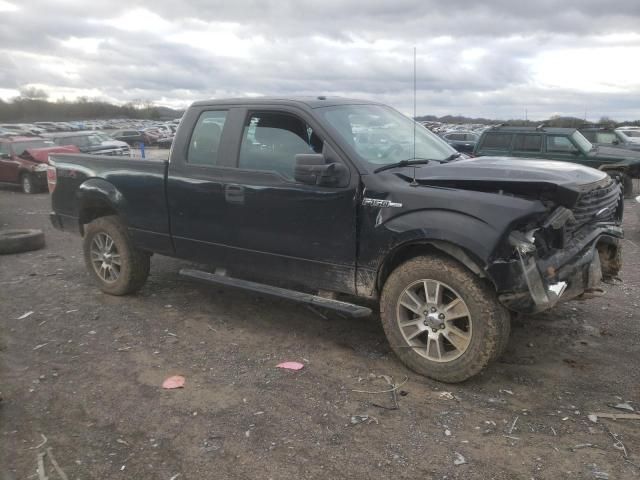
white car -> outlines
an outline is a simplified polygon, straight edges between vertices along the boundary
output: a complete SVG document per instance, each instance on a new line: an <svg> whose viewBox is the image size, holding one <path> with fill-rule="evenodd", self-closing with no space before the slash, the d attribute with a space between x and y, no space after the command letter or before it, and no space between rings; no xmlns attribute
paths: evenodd
<svg viewBox="0 0 640 480"><path fill-rule="evenodd" d="M616 129L628 142L635 143L640 143L640 127L620 127Z"/></svg>

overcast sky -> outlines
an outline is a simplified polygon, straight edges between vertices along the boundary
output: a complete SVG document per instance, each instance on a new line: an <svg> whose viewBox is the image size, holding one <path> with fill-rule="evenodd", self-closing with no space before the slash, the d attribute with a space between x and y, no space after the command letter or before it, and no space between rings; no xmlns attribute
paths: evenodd
<svg viewBox="0 0 640 480"><path fill-rule="evenodd" d="M43 88L51 98L89 96L120 103L134 99L147 99L167 106L182 107L197 99L252 95L333 95L379 99L411 114L412 106L413 46L417 46L418 114L457 114L498 118L523 118L543 118L556 114L623 119L640 119L640 0L548 0L526 1L502 0L359 0L153 0L0 0L0 99L16 97L19 87L28 85Z"/></svg>

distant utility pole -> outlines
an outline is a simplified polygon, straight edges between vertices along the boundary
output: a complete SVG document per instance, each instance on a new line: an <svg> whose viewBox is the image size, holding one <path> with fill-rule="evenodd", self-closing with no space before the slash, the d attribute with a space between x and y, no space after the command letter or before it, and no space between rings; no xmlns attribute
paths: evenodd
<svg viewBox="0 0 640 480"><path fill-rule="evenodd" d="M528 111L525 107L525 121L528 121Z"/></svg>

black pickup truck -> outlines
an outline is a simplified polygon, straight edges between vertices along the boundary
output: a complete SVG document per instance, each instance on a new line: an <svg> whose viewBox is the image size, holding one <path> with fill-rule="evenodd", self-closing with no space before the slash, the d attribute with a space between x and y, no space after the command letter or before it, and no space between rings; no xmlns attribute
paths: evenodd
<svg viewBox="0 0 640 480"><path fill-rule="evenodd" d="M145 284L153 253L209 264L209 272L189 269L180 271L185 277L283 297L356 316L372 313L356 299L378 299L380 314L391 348L404 363L417 372L442 381L459 382L478 373L507 346L511 312L539 313L564 300L601 293L601 278L616 275L620 267L622 199L620 185L603 172L571 163L495 158L462 159L446 142L391 108L374 102L319 97L311 99L244 99L195 102L184 115L167 162L78 155L52 155L49 175L54 227L82 235L87 270L103 291L117 296L133 292Z"/></svg>

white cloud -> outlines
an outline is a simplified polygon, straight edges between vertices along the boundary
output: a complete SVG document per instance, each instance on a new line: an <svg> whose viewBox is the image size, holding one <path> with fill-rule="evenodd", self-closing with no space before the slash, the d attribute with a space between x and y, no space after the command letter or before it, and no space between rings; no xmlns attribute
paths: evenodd
<svg viewBox="0 0 640 480"><path fill-rule="evenodd" d="M47 0L14 1L0 0L3 16L0 43L0 99L13 97L21 85L38 84L54 97L99 96L121 102L141 98L172 106L183 106L196 99L227 96L327 94L379 99L410 113L412 104L413 46L418 48L418 113L481 115L497 117L522 116L526 107L531 118L544 117L553 112L584 115L584 109L621 119L640 117L640 71L636 61L640 56L640 1L618 0L614 9L600 0L539 0L535 4L505 0L460 0L445 6L437 0L263 0L182 0L107 0L51 2Z"/></svg>

